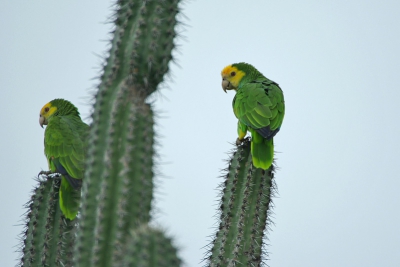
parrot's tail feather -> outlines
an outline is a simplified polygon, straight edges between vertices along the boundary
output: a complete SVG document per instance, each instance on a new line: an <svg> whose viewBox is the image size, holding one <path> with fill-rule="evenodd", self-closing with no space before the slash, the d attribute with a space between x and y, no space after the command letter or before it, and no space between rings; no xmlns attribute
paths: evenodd
<svg viewBox="0 0 400 267"><path fill-rule="evenodd" d="M254 131L252 134L251 151L253 161L253 165L257 168L260 168L265 170L269 169L272 164L274 153L274 149L273 140L272 138L268 140L263 138L261 135Z"/></svg>
<svg viewBox="0 0 400 267"><path fill-rule="evenodd" d="M76 216L78 212L80 202L81 194L81 190L77 190L70 184L69 180L67 180L65 176L62 176L59 194L59 201L61 210L65 217L71 220L75 219Z"/></svg>
<svg viewBox="0 0 400 267"><path fill-rule="evenodd" d="M271 130L269 124L267 127L259 128L261 129L256 129L257 132L263 137L267 139L271 139L279 132L280 128L274 129L276 130Z"/></svg>

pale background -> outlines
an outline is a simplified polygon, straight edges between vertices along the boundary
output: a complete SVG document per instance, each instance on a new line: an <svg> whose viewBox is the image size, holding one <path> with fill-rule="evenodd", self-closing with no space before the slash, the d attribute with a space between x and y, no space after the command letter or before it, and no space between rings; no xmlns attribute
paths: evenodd
<svg viewBox="0 0 400 267"><path fill-rule="evenodd" d="M236 122L231 107L233 92L226 94L221 89L220 70L228 64L243 61L251 63L269 78L279 83L284 90L286 103L286 116L281 131L275 139L279 169L276 176L280 196L275 199L275 216L268 248L271 267L400 266L400 181L399 177L400 135L399 117L400 87L400 1L226 1L187 1L183 7L188 26L182 34L185 38L176 41L182 46L176 54L180 67L171 64L173 80L158 98L156 108L161 114L158 123L162 173L169 178L158 177L156 220L174 236L187 267L198 266L216 224L215 218L220 170L226 167L227 152L233 147L230 143L236 139ZM112 1L10 1L2 0L0 4L0 96L1 121L0 156L1 175L0 266L14 266L17 262L17 236L23 229L18 225L35 183L33 177L47 166L43 152L43 132L38 123L39 109L53 98L65 98L76 104L85 118L90 115L88 102L101 61L97 55L104 55L111 24L103 24L110 15Z"/></svg>

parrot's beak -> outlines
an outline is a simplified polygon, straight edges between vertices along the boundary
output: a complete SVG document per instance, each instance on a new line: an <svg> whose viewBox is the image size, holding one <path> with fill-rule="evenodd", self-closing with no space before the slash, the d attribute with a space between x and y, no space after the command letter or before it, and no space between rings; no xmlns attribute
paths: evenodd
<svg viewBox="0 0 400 267"><path fill-rule="evenodd" d="M230 83L227 79L223 78L222 83L222 87L225 92L226 93L227 93L226 90L230 90L233 89Z"/></svg>
<svg viewBox="0 0 400 267"><path fill-rule="evenodd" d="M41 126L43 129L43 125L47 125L47 123L45 119L45 116L44 118L41 114L39 120L40 127Z"/></svg>

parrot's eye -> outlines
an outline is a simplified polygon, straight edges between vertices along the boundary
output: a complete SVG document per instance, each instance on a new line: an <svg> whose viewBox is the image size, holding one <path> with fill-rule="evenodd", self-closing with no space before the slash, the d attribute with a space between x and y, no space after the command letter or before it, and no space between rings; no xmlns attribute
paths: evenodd
<svg viewBox="0 0 400 267"><path fill-rule="evenodd" d="M46 112L50 111L49 110L49 107L47 107L43 110Z"/></svg>
<svg viewBox="0 0 400 267"><path fill-rule="evenodd" d="M232 77L236 75L236 72L232 71L234 72L231 72L230 74Z"/></svg>

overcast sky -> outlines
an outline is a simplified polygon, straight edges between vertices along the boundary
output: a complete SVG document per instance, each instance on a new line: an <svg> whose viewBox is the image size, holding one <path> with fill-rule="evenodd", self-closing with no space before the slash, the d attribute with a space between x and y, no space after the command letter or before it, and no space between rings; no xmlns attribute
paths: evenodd
<svg viewBox="0 0 400 267"><path fill-rule="evenodd" d="M279 170L275 176L280 195L274 199L275 222L269 235L269 266L347 267L400 266L399 164L400 150L399 102L400 96L400 1L300 1L275 1L204 0L187 2L183 6L188 26L182 33L186 38L177 40L181 46L176 56L181 67L171 64L173 79L166 84L170 89L162 91L156 102L161 161L159 168L166 177L159 177L156 196L157 220L174 238L188 267L198 266L214 228L220 170L226 167L227 154L236 138L236 121L231 106L233 92L224 93L221 88L220 70L226 65L242 61L251 63L267 77L279 83L285 94L286 116L282 127L275 140ZM92 80L98 73L106 47L110 25L104 23L111 14L111 1L35 1L0 1L0 98L1 120L0 157L1 175L0 266L15 266L17 235L21 232L20 219L35 183L33 177L47 165L43 152L43 132L38 123L39 108L54 98L65 98L76 104L85 119L89 116L89 100L97 80Z"/></svg>

